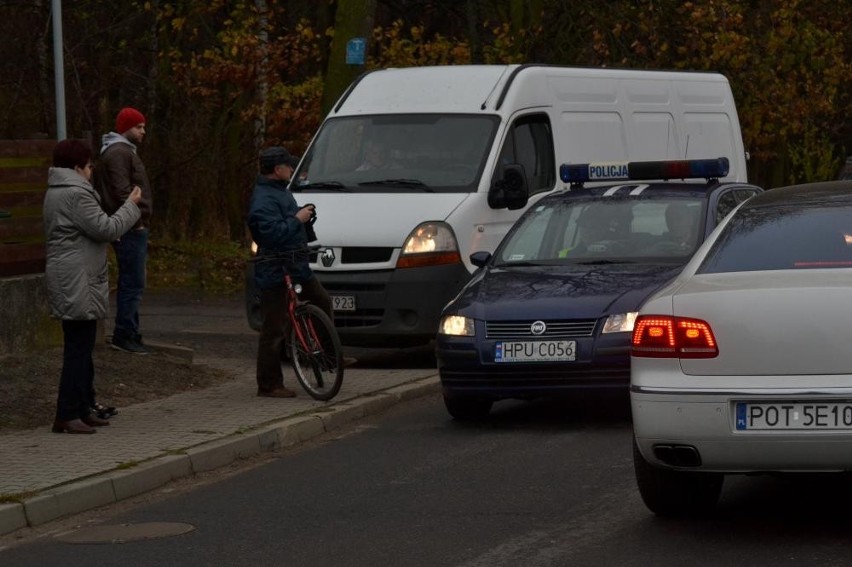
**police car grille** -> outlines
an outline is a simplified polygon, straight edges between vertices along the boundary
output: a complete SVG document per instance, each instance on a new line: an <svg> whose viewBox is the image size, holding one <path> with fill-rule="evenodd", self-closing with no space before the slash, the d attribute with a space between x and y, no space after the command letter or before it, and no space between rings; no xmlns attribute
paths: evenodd
<svg viewBox="0 0 852 567"><path fill-rule="evenodd" d="M502 322L486 322L486 338L491 339L536 338L579 338L592 336L596 322L594 318L585 320L545 321L546 329L543 334L535 335L531 332L531 325L536 321Z"/></svg>

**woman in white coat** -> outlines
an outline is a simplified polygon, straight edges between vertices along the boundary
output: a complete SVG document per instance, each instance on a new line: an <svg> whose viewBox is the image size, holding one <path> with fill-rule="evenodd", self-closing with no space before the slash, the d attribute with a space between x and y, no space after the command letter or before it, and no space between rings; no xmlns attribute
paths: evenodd
<svg viewBox="0 0 852 567"><path fill-rule="evenodd" d="M63 364L57 401L57 409L52 431L58 433L95 433L94 427L109 425L109 421L91 414L94 403L94 367L92 357L97 331L97 321L107 317L109 296L107 261L107 245L127 232L141 218L137 204L142 192L136 187L123 204L111 217L102 211L98 195L90 183L92 168L92 151L84 142L77 140L63 140L58 143L53 153L53 164L48 173L48 183L43 210L46 239L46 282L51 316L61 320L64 340Z"/></svg>

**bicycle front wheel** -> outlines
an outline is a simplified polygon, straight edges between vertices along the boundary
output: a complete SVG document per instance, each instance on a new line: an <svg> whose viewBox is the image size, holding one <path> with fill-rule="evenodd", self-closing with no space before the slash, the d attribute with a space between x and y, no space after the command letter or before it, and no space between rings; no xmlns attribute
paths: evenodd
<svg viewBox="0 0 852 567"><path fill-rule="evenodd" d="M312 398L325 401L332 399L339 391L342 384L344 371L342 346L338 335L330 318L317 306L310 304L303 304L296 308L294 325L289 330L288 345L291 361L298 381Z"/></svg>

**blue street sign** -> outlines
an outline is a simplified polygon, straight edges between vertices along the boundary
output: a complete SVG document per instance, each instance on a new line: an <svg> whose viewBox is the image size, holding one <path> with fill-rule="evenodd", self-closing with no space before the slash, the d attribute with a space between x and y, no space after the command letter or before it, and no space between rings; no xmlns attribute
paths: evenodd
<svg viewBox="0 0 852 567"><path fill-rule="evenodd" d="M347 42L346 51L346 64L353 65L365 65L365 60L366 42L364 38L352 38Z"/></svg>

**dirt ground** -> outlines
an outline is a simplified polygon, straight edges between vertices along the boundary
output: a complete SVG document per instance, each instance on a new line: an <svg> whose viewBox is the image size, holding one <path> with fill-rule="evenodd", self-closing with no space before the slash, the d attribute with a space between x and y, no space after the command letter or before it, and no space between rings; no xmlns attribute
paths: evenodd
<svg viewBox="0 0 852 567"><path fill-rule="evenodd" d="M122 407L163 398L185 391L203 389L231 379L225 372L202 365L192 365L182 359L157 351L144 355L129 354L112 349L105 345L97 345L94 352L95 384L98 401L118 408L119 415ZM14 355L0 359L0 427L0 433L43 426L48 428L53 421L62 361L62 348L58 347L26 356Z"/></svg>
<svg viewBox="0 0 852 567"><path fill-rule="evenodd" d="M193 290L171 289L152 289L146 291L140 310L140 318L145 340L148 344L172 345L192 350L195 362L211 357L254 362L257 346L257 333L248 327L243 294L206 294ZM192 364L165 351L155 351L147 355L136 355L110 349L105 343L106 337L112 334L111 321L107 319L104 330L104 342L97 343L94 354L95 380L98 402L120 408L163 398L186 391L204 389L235 378L230 375L205 364ZM0 358L0 434L35 427L49 427L53 420L62 360L62 348L58 347L36 353ZM344 355L357 358L359 367L389 368L435 368L434 347L427 345L408 349L367 349L345 348Z"/></svg>

